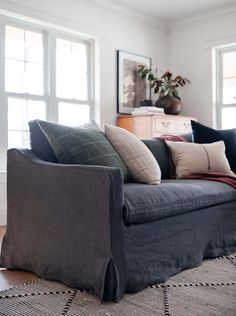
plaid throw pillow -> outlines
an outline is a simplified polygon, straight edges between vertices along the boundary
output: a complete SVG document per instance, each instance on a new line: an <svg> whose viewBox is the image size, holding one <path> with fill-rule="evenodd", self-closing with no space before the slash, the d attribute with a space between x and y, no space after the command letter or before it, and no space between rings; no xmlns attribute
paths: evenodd
<svg viewBox="0 0 236 316"><path fill-rule="evenodd" d="M118 154L109 142L102 131L100 129L95 123L89 123L79 127L70 127L54 123L50 123L45 121L37 121L41 129L46 136L57 158L60 163L69 164L97 165L115 167L121 169L124 176L124 180L127 181L129 177L128 171L127 170Z"/></svg>

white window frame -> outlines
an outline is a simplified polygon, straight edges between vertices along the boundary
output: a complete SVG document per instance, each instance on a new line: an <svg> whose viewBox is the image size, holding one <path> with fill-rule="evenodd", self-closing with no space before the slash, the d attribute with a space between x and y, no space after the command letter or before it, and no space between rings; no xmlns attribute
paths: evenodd
<svg viewBox="0 0 236 316"><path fill-rule="evenodd" d="M226 107L236 107L236 100L235 98L235 103L228 104L224 104L223 101L223 57L224 53L232 52L236 52L236 43L235 45L231 45L226 47L217 48L216 51L216 128L221 129L222 129L222 109Z"/></svg>
<svg viewBox="0 0 236 316"><path fill-rule="evenodd" d="M32 94L28 93L14 92L6 91L5 86L4 89L5 98L6 106L7 111L8 109L8 99L11 98L22 99L26 100L41 101L45 102L45 109L46 117L44 118L47 118L47 96L46 91L47 91L46 87L47 83L45 79L46 76L49 69L47 69L45 63L47 50L45 45L43 47L43 59L44 65L43 69L44 77L44 93L41 95ZM37 27L33 27L30 25L23 23L19 23L15 21L7 20L6 21L4 26L4 30L5 32L6 25L18 28L29 31L33 31L38 32L42 34L43 40L43 44L45 44L45 39L46 41L47 34L45 30L41 28ZM22 130L22 132L27 132L27 130ZM5 46L5 39L4 41L4 48ZM7 135L8 133L8 126L7 128ZM8 122L8 116L7 118L7 124ZM4 61L5 63L5 59L4 57ZM5 79L4 77L4 81L5 83ZM8 143L8 139L7 142Z"/></svg>
<svg viewBox="0 0 236 316"><path fill-rule="evenodd" d="M12 18L4 15L0 15L0 170L6 170L6 154L8 147L8 106L7 101L9 97L44 101L45 103L46 120L54 122L58 122L58 103L61 102L88 105L90 109L90 120L94 120L94 77L93 60L94 40L87 38L83 38L76 32L72 30L65 31L60 28L44 26L44 23L36 24L19 19ZM6 25L22 28L33 31L39 31L43 33L44 47L44 94L41 96L25 93L5 92L5 29ZM86 45L87 51L88 73L88 100L84 101L75 99L59 98L56 95L56 38L61 38L82 43Z"/></svg>

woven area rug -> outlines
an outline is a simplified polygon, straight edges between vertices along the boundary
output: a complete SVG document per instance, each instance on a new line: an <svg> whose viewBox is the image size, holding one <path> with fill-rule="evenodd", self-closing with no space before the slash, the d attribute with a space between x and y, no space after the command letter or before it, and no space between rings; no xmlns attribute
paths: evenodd
<svg viewBox="0 0 236 316"><path fill-rule="evenodd" d="M125 295L119 303L101 303L97 297L92 292L82 292L68 287L58 282L51 282L40 279L0 292L0 315L5 316L110 316L199 316L236 316L236 254L232 255L226 256L211 260L205 260L201 266L193 269L187 270L171 278L167 283L150 287L136 294Z"/></svg>

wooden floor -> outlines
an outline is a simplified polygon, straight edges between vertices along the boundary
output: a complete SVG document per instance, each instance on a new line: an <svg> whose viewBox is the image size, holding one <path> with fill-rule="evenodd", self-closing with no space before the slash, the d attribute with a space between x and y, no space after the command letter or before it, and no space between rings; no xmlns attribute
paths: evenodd
<svg viewBox="0 0 236 316"><path fill-rule="evenodd" d="M3 269L2 270L0 266L0 291L5 290L13 286L37 279L39 278L34 274L29 272L20 271L16 271ZM5 233L5 227L0 227L0 247L1 249L1 245L2 239Z"/></svg>

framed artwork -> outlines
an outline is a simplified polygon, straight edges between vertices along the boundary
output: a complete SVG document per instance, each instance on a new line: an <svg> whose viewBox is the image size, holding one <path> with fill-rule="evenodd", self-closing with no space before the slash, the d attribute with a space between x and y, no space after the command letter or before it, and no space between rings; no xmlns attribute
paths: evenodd
<svg viewBox="0 0 236 316"><path fill-rule="evenodd" d="M151 89L150 84L143 80L138 72L139 65L144 65L151 69L151 58L119 50L117 53L117 113L124 114L130 114L135 107L141 107L141 101L145 99L151 99Z"/></svg>

